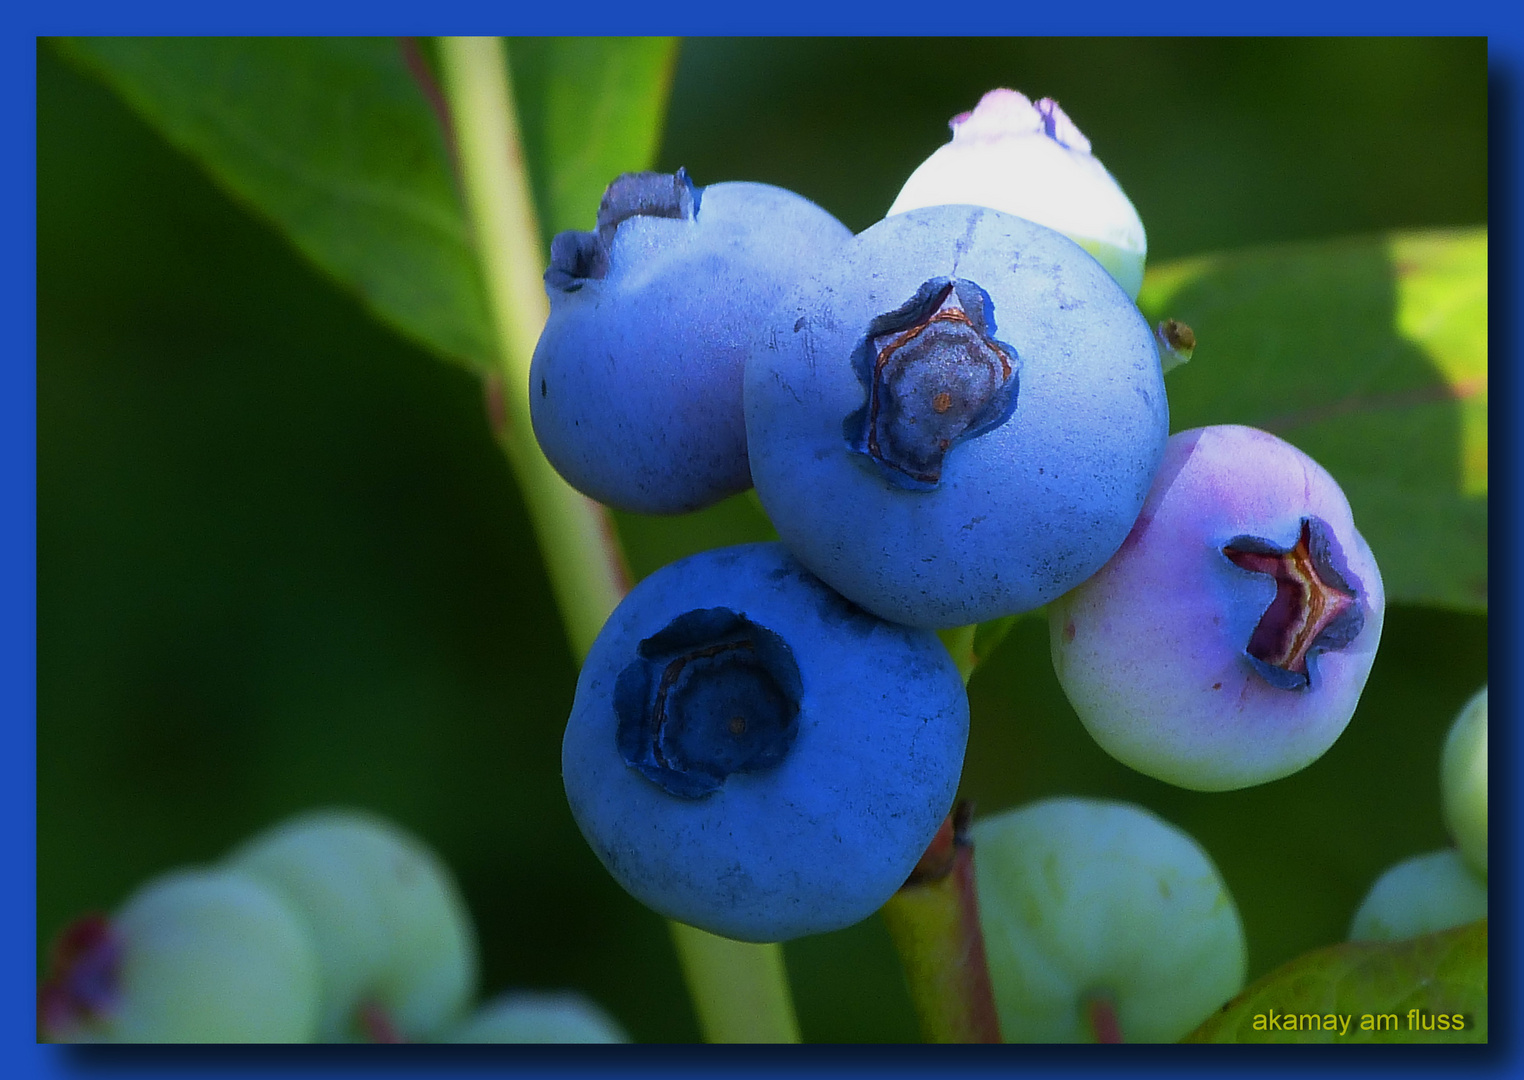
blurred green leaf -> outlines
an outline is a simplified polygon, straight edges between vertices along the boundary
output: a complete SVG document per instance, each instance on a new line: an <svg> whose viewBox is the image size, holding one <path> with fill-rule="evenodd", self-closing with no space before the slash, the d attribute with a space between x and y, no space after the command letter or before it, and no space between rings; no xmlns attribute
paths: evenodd
<svg viewBox="0 0 1524 1080"><path fill-rule="evenodd" d="M510 38L507 45L521 117L521 131L544 241L562 230L593 228L602 195L609 182L622 172L649 169L657 154L678 50L674 38Z"/></svg>
<svg viewBox="0 0 1524 1080"><path fill-rule="evenodd" d="M1046 608L1041 608L1033 612L1027 612L995 619L978 625L973 642L973 650L976 667L985 662L1005 639L1018 620L1030 615L1045 616Z"/></svg>
<svg viewBox="0 0 1524 1080"><path fill-rule="evenodd" d="M197 161L224 189L274 223L316 265L354 292L384 321L441 355L480 369L492 355L490 325L440 123L396 39L296 38L90 38L67 40L64 51L105 81L174 146Z"/></svg>
<svg viewBox="0 0 1524 1080"><path fill-rule="evenodd" d="M1186 1042L1486 1042L1488 1037L1488 922L1484 919L1466 926L1399 942L1349 942L1307 953L1261 979L1186 1038ZM1439 1030L1437 1018L1461 1016L1462 1030ZM1324 1029L1328 1016L1338 1017L1339 1030Z"/></svg>
<svg viewBox="0 0 1524 1080"><path fill-rule="evenodd" d="M661 567L686 556L709 549L743 543L776 541L778 537L754 490L750 489L703 510L675 516L656 516L614 511L613 517L634 580L639 581Z"/></svg>
<svg viewBox="0 0 1524 1080"><path fill-rule="evenodd" d="M1274 432L1306 451L1338 479L1379 562L1389 600L1482 611L1487 605L1487 233L1477 229L1403 234L1260 249L1181 261L1151 269L1138 303L1152 321L1172 316L1192 326L1198 342L1192 362L1168 376L1174 430L1211 424L1242 423Z"/></svg>
<svg viewBox="0 0 1524 1080"><path fill-rule="evenodd" d="M440 115L444 109L422 49L397 39L295 38L76 38L60 42L65 53L106 82L173 145L196 160L226 190L275 224L316 265L359 296L376 316L436 353L480 371L493 355L490 324ZM671 39L536 39L510 42L525 143L545 237L574 220L590 226L602 189L619 172L647 167L655 154L676 49Z"/></svg>

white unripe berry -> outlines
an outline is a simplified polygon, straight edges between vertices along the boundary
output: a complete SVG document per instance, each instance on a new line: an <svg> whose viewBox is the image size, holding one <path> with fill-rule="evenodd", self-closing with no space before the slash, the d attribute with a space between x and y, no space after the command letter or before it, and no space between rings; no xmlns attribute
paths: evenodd
<svg viewBox="0 0 1524 1080"><path fill-rule="evenodd" d="M912 173L887 213L891 215L932 205L965 204L982 206L1009 213L1063 233L1090 252L1135 300L1141 287L1147 247L1145 231L1137 211L1110 173L1091 153L1089 142L1053 99L1033 101L1009 88L988 91L973 110L951 120L952 140L938 149Z"/></svg>

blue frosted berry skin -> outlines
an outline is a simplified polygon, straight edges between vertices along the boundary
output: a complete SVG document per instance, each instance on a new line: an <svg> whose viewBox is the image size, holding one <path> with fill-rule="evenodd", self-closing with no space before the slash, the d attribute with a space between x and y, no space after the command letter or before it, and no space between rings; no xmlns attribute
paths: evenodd
<svg viewBox="0 0 1524 1080"><path fill-rule="evenodd" d="M1144 500L1168 436L1168 409L1153 335L1130 298L1087 252L1055 231L991 209L937 205L889 217L858 236L787 295L769 319L769 331L748 361L745 386L748 445L756 490L782 539L813 572L855 602L883 617L919 627L945 628L1037 608L1087 578L1120 546Z"/></svg>
<svg viewBox="0 0 1524 1080"><path fill-rule="evenodd" d="M594 852L627 892L669 918L743 941L777 941L843 928L871 915L903 883L950 808L958 783L968 731L968 701L955 665L935 634L882 621L845 600L804 569L781 544L752 544L704 552L665 567L638 585L610 617L583 666L563 745L563 777L572 814ZM658 738L650 721L659 711L664 721Z"/></svg>
<svg viewBox="0 0 1524 1080"><path fill-rule="evenodd" d="M1051 651L1057 677L1081 720L1103 749L1136 770L1181 787L1207 791L1234 790L1290 775L1320 757L1341 734L1355 711L1380 642L1385 596L1377 564L1335 479L1306 454L1272 434L1245 426L1219 425L1173 435L1153 489L1126 543L1097 574L1049 606ZM1310 602L1312 575L1321 600Z"/></svg>
<svg viewBox="0 0 1524 1080"><path fill-rule="evenodd" d="M696 510L751 486L742 407L742 375L746 355L768 312L789 286L852 237L849 230L824 210L794 193L770 185L736 182L694 188L682 171L677 174L628 174L609 186L595 232L557 235L545 284L552 308L533 356L530 377L531 421L546 458L573 487L606 504L637 513L670 514Z"/></svg>

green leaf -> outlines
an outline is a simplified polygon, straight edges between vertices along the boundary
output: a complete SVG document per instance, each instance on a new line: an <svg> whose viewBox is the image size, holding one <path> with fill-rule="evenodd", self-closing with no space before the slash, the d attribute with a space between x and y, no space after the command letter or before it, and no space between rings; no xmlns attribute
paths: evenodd
<svg viewBox="0 0 1524 1080"><path fill-rule="evenodd" d="M509 59L521 116L521 134L529 164L532 186L545 242L556 233L568 229L591 230L595 225L598 206L605 188L619 173L649 168L656 157L677 54L677 41L670 38L509 38Z"/></svg>
<svg viewBox="0 0 1524 1080"><path fill-rule="evenodd" d="M775 541L779 538L752 488L706 509L682 515L664 516L643 515L620 511L613 512L616 528L634 580L638 581L670 562L709 549L743 543Z"/></svg>
<svg viewBox="0 0 1524 1080"><path fill-rule="evenodd" d="M1484 919L1466 926L1399 942L1349 942L1317 950L1294 960L1256 982L1183 1041L1227 1043L1236 1042L1486 1042L1488 1037L1488 922ZM1450 1030L1439 1030L1439 1016L1450 1018ZM1336 1017L1337 1030L1327 1030L1328 1017ZM1458 1015L1462 1029L1453 1030Z"/></svg>
<svg viewBox="0 0 1524 1080"><path fill-rule="evenodd" d="M391 38L176 38L170 39L80 38L59 42L64 52L109 85L173 145L197 161L227 191L273 223L316 265L354 293L383 321L443 357L485 371L494 355L491 325L425 51ZM521 121L544 237L574 219L590 225L604 185L620 172L648 167L655 153L676 47L670 39L534 40L510 42Z"/></svg>
<svg viewBox="0 0 1524 1080"><path fill-rule="evenodd" d="M439 354L481 369L492 357L490 324L441 125L409 68L397 39L293 38L90 38L65 41L65 52L106 82L173 145L197 161L225 190L276 225L317 266L355 292L381 319Z"/></svg>
<svg viewBox="0 0 1524 1080"><path fill-rule="evenodd" d="M1046 616L1046 607L1034 611L998 618L978 625L974 636L973 649L976 669L988 659L1005 639L1017 621L1028 616Z"/></svg>
<svg viewBox="0 0 1524 1080"><path fill-rule="evenodd" d="M1459 230L1294 245L1185 260L1151 269L1138 303L1151 320L1173 317L1192 326L1197 340L1193 361L1168 375L1173 430L1238 422L1272 431L1301 448L1331 472L1348 496L1358 525L1377 556L1389 600L1471 610L1487 605L1487 231Z"/></svg>

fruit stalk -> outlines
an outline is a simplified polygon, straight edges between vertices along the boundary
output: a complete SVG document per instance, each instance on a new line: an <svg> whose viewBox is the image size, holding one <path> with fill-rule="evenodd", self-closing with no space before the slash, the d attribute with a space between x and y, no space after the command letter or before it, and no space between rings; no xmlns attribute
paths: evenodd
<svg viewBox="0 0 1524 1080"><path fill-rule="evenodd" d="M676 921L668 922L705 1042L716 1043L796 1043L801 1041L789 991L781 946L773 945L760 946L734 941Z"/></svg>
<svg viewBox="0 0 1524 1080"><path fill-rule="evenodd" d="M905 885L885 905L881 911L899 954L925 1041L936 1043L998 1043L1002 1041L987 964L974 884L973 847L966 834L973 806L965 800L955 806Z"/></svg>
<svg viewBox="0 0 1524 1080"><path fill-rule="evenodd" d="M548 463L535 440L529 419L529 364L549 307L542 284L542 246L520 142L505 53L498 38L441 38L439 51L445 91L454 123L468 219L472 226L499 349L499 366L487 379L495 435L507 456L522 493L573 653L580 661L628 586L628 577L607 510L568 486Z"/></svg>
<svg viewBox="0 0 1524 1080"><path fill-rule="evenodd" d="M499 347L499 366L488 378L489 401L493 404L494 428L523 494L574 656L581 662L605 621L629 587L629 577L607 509L568 486L546 460L534 437L529 416L528 372L536 341L549 310L542 282L543 250L521 147L505 51L499 37L440 38L441 72L453 122L468 219L472 226ZM799 1037L779 946L726 943L729 949L679 947L690 991L704 1019L708 1039L745 1037L755 1041L798 1042ZM680 944L698 932L673 924L673 935Z"/></svg>

